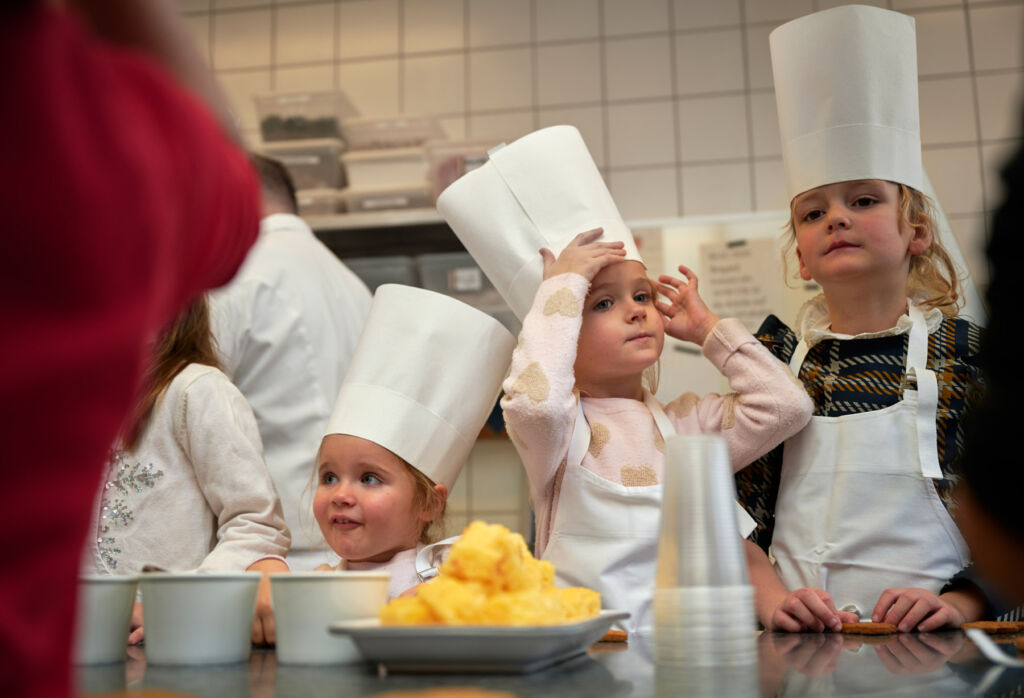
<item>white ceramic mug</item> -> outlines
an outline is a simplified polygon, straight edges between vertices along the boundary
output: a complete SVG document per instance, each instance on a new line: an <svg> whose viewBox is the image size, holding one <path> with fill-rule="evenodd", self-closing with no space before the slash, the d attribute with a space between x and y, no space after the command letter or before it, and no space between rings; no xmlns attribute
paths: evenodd
<svg viewBox="0 0 1024 698"><path fill-rule="evenodd" d="M333 664L360 661L362 656L348 637L328 634L328 626L333 622L377 617L382 606L386 603L390 576L389 572L359 571L277 573L270 575L275 617L277 658L279 662L289 664Z"/></svg>

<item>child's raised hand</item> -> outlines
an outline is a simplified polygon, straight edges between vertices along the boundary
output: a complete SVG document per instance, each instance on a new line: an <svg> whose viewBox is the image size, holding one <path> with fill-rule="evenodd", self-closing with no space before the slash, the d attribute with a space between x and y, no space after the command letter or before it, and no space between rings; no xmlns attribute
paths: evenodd
<svg viewBox="0 0 1024 698"><path fill-rule="evenodd" d="M897 626L901 632L909 632L915 630L922 632L929 632L944 627L958 628L966 619L961 611L956 606L931 592L922 588L892 588L884 591L872 612L872 621L891 623Z"/></svg>
<svg viewBox="0 0 1024 698"><path fill-rule="evenodd" d="M666 333L678 339L702 345L715 324L719 321L719 317L710 311L699 296L697 288L698 282L696 274L686 266L679 265L678 269L686 277L685 281L666 275L659 276L659 292L668 299L668 303L657 301L656 306L663 317Z"/></svg>
<svg viewBox="0 0 1024 698"><path fill-rule="evenodd" d="M540 250L544 266L543 278L548 279L564 273L577 273L591 282L599 271L610 264L622 261L625 257L624 243L620 241L608 242L596 242L603 232L601 227L577 235L557 257L547 247Z"/></svg>
<svg viewBox="0 0 1024 698"><path fill-rule="evenodd" d="M859 619L856 614L837 610L831 597L824 589L804 588L789 593L774 610L768 624L768 630L788 632L821 632L828 630L835 632L841 631L843 622L855 622Z"/></svg>

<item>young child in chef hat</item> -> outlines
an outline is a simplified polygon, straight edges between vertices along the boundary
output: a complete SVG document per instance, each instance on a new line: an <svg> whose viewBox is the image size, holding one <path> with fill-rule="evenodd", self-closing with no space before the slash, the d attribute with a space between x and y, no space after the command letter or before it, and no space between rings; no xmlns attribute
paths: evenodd
<svg viewBox="0 0 1024 698"><path fill-rule="evenodd" d="M948 511L954 461L961 442L959 423L979 374L971 362L978 349L978 328L956 315L961 293L957 271L940 241L937 215L926 196L919 133L914 19L874 7L844 6L803 17L777 28L770 37L784 163L791 210L790 229L802 279L816 281L824 292L802 307L795 332L772 315L761 328L762 340L799 375L815 402L815 415L807 429L738 477L740 495L763 525L757 537L775 556L774 570L763 553L751 569L761 621L769 630L840 630L840 622L866 618L898 624L902 631L955 627L984 613L985 600L978 587L966 581L944 591L949 581L969 563L969 551Z"/></svg>
<svg viewBox="0 0 1024 698"><path fill-rule="evenodd" d="M515 338L494 318L450 297L422 289L398 285L382 285L376 291L365 326L348 369L316 459L316 486L313 502L314 516L328 544L342 559L336 569L390 571L389 599L411 588L436 567L428 555L421 554L432 538L431 525L440 521L449 494L496 400L510 360Z"/></svg>
<svg viewBox="0 0 1024 698"><path fill-rule="evenodd" d="M526 467L536 522L536 554L554 563L560 584L599 590L605 607L630 611L629 630L649 629L664 462L664 439L676 433L722 432L727 441L736 470L799 430L809 418L811 404L786 367L770 355L736 319L719 320L698 297L696 275L681 265L686 281L663 275L659 286L650 280L634 243L577 129L560 125L532 133L510 145L492 151L488 163L452 184L438 199L439 210L523 323L502 402L509 433ZM736 393L701 397L689 393L664 406L653 397L654 376L666 334L701 345L705 355L729 380ZM655 302L659 291L668 302Z"/></svg>
<svg viewBox="0 0 1024 698"><path fill-rule="evenodd" d="M266 466L255 416L242 394L218 368L218 360L210 328L207 301L205 295L184 311L155 341L146 384L126 431L113 449L96 502L93 531L84 555L83 572L114 575L138 574L147 564L171 570L234 571L264 571L253 626L253 641L274 641L268 573L289 571L284 559L290 540L279 499ZM137 604L133 615L131 643L142 640L142 606Z"/></svg>

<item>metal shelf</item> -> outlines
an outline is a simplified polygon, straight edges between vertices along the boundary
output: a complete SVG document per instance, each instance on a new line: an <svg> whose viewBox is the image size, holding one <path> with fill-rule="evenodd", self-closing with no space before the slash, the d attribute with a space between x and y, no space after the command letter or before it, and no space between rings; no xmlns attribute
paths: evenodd
<svg viewBox="0 0 1024 698"><path fill-rule="evenodd" d="M323 216L310 216L306 219L316 235L340 258L392 255L414 255L438 252L464 251L464 247L441 216L432 208L374 212L364 212Z"/></svg>

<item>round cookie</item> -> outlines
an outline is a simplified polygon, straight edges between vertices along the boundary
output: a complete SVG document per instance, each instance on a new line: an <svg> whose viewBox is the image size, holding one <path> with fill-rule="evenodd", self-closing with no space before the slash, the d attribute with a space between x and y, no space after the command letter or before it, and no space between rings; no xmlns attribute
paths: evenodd
<svg viewBox="0 0 1024 698"><path fill-rule="evenodd" d="M1024 622L1016 621L975 621L962 624L960 629L976 628L990 634L995 634L1014 633L1024 631Z"/></svg>
<svg viewBox="0 0 1024 698"><path fill-rule="evenodd" d="M842 623L842 633L847 634L872 635L887 635L894 634L899 632L896 625L889 623L862 622Z"/></svg>

